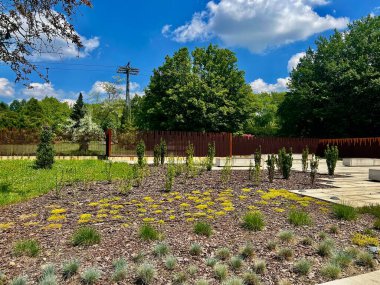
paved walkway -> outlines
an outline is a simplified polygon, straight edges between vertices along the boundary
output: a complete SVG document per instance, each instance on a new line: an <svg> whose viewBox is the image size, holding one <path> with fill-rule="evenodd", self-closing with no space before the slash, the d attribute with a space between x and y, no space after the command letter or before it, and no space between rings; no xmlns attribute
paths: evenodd
<svg viewBox="0 0 380 285"><path fill-rule="evenodd" d="M351 277L343 279L333 281L325 283L322 284L325 285L371 285L380 284L380 271L375 271L370 273L369 273Z"/></svg>
<svg viewBox="0 0 380 285"><path fill-rule="evenodd" d="M347 203L353 206L358 207L371 204L380 204L380 182L368 181L369 168L376 168L380 169L380 167L345 167L340 160L337 165L335 173L345 177L341 177L328 179L328 178L321 180L326 184L333 186L338 188L320 189L294 190L292 192L330 202L339 203ZM327 173L327 168L325 160L320 160L319 173ZM301 164L296 161L294 167L297 170L301 170Z"/></svg>

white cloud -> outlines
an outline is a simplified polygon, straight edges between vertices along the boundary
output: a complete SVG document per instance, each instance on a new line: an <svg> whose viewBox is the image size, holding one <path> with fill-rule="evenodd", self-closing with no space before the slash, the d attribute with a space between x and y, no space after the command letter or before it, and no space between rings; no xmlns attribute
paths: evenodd
<svg viewBox="0 0 380 285"><path fill-rule="evenodd" d="M161 33L165 36L167 36L170 31L171 27L171 25L164 25L161 31Z"/></svg>
<svg viewBox="0 0 380 285"><path fill-rule="evenodd" d="M0 78L0 97L5 97L10 98L14 97L15 92L14 85L14 84L10 82L7 78Z"/></svg>
<svg viewBox="0 0 380 285"><path fill-rule="evenodd" d="M287 68L288 70L288 72L290 72L297 67L298 63L299 63L301 58L305 56L306 54L305 52L301 52L292 56L288 62Z"/></svg>
<svg viewBox="0 0 380 285"><path fill-rule="evenodd" d="M104 89L105 84L113 84L113 83L105 81L96 81L93 85L89 93L91 94L92 93L105 94L106 92L105 87ZM136 82L130 82L130 93L138 92L142 92L140 90L140 85ZM116 88L120 91L119 92L125 93L126 88L125 84L116 84Z"/></svg>
<svg viewBox="0 0 380 285"><path fill-rule="evenodd" d="M71 107L73 107L76 102L76 100L72 99L64 99L62 100L61 101L61 102L66 103Z"/></svg>
<svg viewBox="0 0 380 285"><path fill-rule="evenodd" d="M163 29L165 35L170 35L172 39L178 42L187 42L197 40L203 40L212 36L220 38L226 44L232 46L238 46L247 48L253 52L259 53L271 48L277 47L297 41L304 40L313 35L331 29L341 29L346 27L349 22L349 18L336 18L330 15L322 16L318 15L313 9L314 6L326 5L329 1L321 0L221 0L217 3L211 0L207 5L206 10L199 13L195 13L191 21L173 30L167 25Z"/></svg>
<svg viewBox="0 0 380 285"><path fill-rule="evenodd" d="M62 93L62 91L56 91L51 83L30 83L28 87L24 88L21 92L22 94L26 96L35 98L40 100L46 97L59 97L59 93Z"/></svg>
<svg viewBox="0 0 380 285"><path fill-rule="evenodd" d="M254 93L264 93L279 92L283 92L287 91L287 85L289 81L289 77L285 78L278 78L276 83L272 84L267 83L262 79L260 78L250 83L250 85Z"/></svg>

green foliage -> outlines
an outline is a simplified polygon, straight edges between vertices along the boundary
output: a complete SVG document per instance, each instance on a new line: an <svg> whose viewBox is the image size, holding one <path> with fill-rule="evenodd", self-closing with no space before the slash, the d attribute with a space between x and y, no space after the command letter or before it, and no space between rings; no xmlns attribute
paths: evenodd
<svg viewBox="0 0 380 285"><path fill-rule="evenodd" d="M209 285L209 281L208 281L204 279L200 279L195 281L195 285Z"/></svg>
<svg viewBox="0 0 380 285"><path fill-rule="evenodd" d="M56 285L58 284L56 275L55 274L55 269L54 265L50 264L43 266L43 271L42 276L39 282L39 285Z"/></svg>
<svg viewBox="0 0 380 285"><path fill-rule="evenodd" d="M35 240L31 239L27 239L25 240L21 240L15 243L15 245L13 247L13 252L15 256L22 256L35 257L39 254L40 250L40 248L39 243Z"/></svg>
<svg viewBox="0 0 380 285"><path fill-rule="evenodd" d="M211 225L206 222L203 222L199 221L201 222L196 222L193 229L195 234L201 235L205 236L210 237L212 233L212 229Z"/></svg>
<svg viewBox="0 0 380 285"><path fill-rule="evenodd" d="M207 159L207 170L210 171L212 170L213 163L216 152L215 142L208 144Z"/></svg>
<svg viewBox="0 0 380 285"><path fill-rule="evenodd" d="M177 259L173 256L168 256L167 258L166 256L165 263L165 267L169 270L174 270L175 267L177 263Z"/></svg>
<svg viewBox="0 0 380 285"><path fill-rule="evenodd" d="M272 240L270 240L267 245L267 248L272 251L276 249L278 245L276 241Z"/></svg>
<svg viewBox="0 0 380 285"><path fill-rule="evenodd" d="M356 259L356 263L360 266L363 266L373 268L375 268L375 262L372 254L368 252L361 252L357 255Z"/></svg>
<svg viewBox="0 0 380 285"><path fill-rule="evenodd" d="M291 260L294 254L292 249L288 247L284 248L281 248L278 253L278 255L277 255L279 259L284 260Z"/></svg>
<svg viewBox="0 0 380 285"><path fill-rule="evenodd" d="M307 212L301 211L303 210L297 210L293 209L289 212L288 219L289 223L290 223L296 226L305 226L310 225L312 224L312 220Z"/></svg>
<svg viewBox="0 0 380 285"><path fill-rule="evenodd" d="M251 159L250 161L248 173L248 177L249 181L253 181L255 173L255 171L254 164L253 166Z"/></svg>
<svg viewBox="0 0 380 285"><path fill-rule="evenodd" d="M377 218L380 218L380 205L367 205L369 206L365 206L358 208L358 212L362 214L368 214L372 215Z"/></svg>
<svg viewBox="0 0 380 285"><path fill-rule="evenodd" d="M310 174L311 184L314 185L317 172L318 172L319 162L319 158L317 157L313 154L311 159L310 162Z"/></svg>
<svg viewBox="0 0 380 285"><path fill-rule="evenodd" d="M194 146L192 143L188 143L190 144L186 147L186 152L185 150L186 156L186 160L187 174L189 177L193 177L194 175L195 168L194 161Z"/></svg>
<svg viewBox="0 0 380 285"><path fill-rule="evenodd" d="M263 215L261 212L257 211L252 211L245 213L243 217L242 218L242 227L250 231L260 231L264 228L265 224Z"/></svg>
<svg viewBox="0 0 380 285"><path fill-rule="evenodd" d="M127 277L127 263L125 259L123 258L119 258L113 262L114 270L114 271L111 278L112 278L113 281L118 282L125 280Z"/></svg>
<svg viewBox="0 0 380 285"><path fill-rule="evenodd" d="M218 48L214 45L210 45L206 48L196 48L190 56L188 48L182 48L171 57L167 56L163 65L154 70L141 106L141 111L139 120L142 124L139 128L154 130L201 131L226 132L242 132L251 111L249 99L252 88L245 82L244 73L238 69L236 56L230 50Z"/></svg>
<svg viewBox="0 0 380 285"><path fill-rule="evenodd" d="M278 165L280 170L282 174L284 179L289 179L291 171L291 169L293 161L292 154L292 150L290 149L288 154L285 148L283 148L279 150L278 159Z"/></svg>
<svg viewBox="0 0 380 285"><path fill-rule="evenodd" d="M165 158L167 154L167 145L165 140L161 138L160 141L160 150L161 164L162 166L165 162Z"/></svg>
<svg viewBox="0 0 380 285"><path fill-rule="evenodd" d="M161 151L159 143L158 145L157 143L154 147L154 166L158 166L160 163Z"/></svg>
<svg viewBox="0 0 380 285"><path fill-rule="evenodd" d="M243 265L243 261L241 257L239 256L233 256L232 258L231 256L230 262L230 266L231 266L233 270L239 270Z"/></svg>
<svg viewBox="0 0 380 285"><path fill-rule="evenodd" d="M301 244L305 246L309 246L313 244L313 242L312 238L308 237L306 237L302 239Z"/></svg>
<svg viewBox="0 0 380 285"><path fill-rule="evenodd" d="M98 269L94 267L90 267L92 268L87 268L81 275L81 280L83 284L90 285L95 284L97 283L101 276L101 271Z"/></svg>
<svg viewBox="0 0 380 285"><path fill-rule="evenodd" d="M198 267L195 265L191 265L189 266L187 272L188 270L189 275L193 276L194 275L199 271Z"/></svg>
<svg viewBox="0 0 380 285"><path fill-rule="evenodd" d="M272 155L268 155L268 158L266 162L267 164L268 175L268 179L270 183L273 183L274 179L275 171L275 165L277 160L275 155L273 153Z"/></svg>
<svg viewBox="0 0 380 285"><path fill-rule="evenodd" d="M317 248L317 252L320 256L324 257L328 257L332 256L334 248L334 244L332 240L328 239L326 239L319 244Z"/></svg>
<svg viewBox="0 0 380 285"><path fill-rule="evenodd" d="M54 161L54 154L55 156L53 145L53 135L52 130L48 127L44 127L41 133L40 139L40 143L38 144L36 156L36 160L35 165L37 169L51 169L53 165Z"/></svg>
<svg viewBox="0 0 380 285"><path fill-rule="evenodd" d="M281 231L278 236L281 241L284 242L288 243L292 241L294 238L294 233L291 231Z"/></svg>
<svg viewBox="0 0 380 285"><path fill-rule="evenodd" d="M222 283L222 285L243 285L245 284L241 278L237 277L233 277L229 278Z"/></svg>
<svg viewBox="0 0 380 285"><path fill-rule="evenodd" d="M259 276L258 276L253 272L249 271L243 274L243 280L245 285L259 285L261 284Z"/></svg>
<svg viewBox="0 0 380 285"><path fill-rule="evenodd" d="M331 260L332 263L337 265L342 268L346 268L351 264L354 257L349 251L337 251L339 252L335 253Z"/></svg>
<svg viewBox="0 0 380 285"><path fill-rule="evenodd" d="M227 185L229 182L231 178L232 171L231 160L228 156L226 159L226 162L221 171L221 180L222 184Z"/></svg>
<svg viewBox="0 0 380 285"><path fill-rule="evenodd" d="M89 246L100 243L101 237L100 233L94 228L93 227L89 227L85 226L87 227L82 227L76 230L73 235L72 238L72 244L75 246Z"/></svg>
<svg viewBox="0 0 380 285"><path fill-rule="evenodd" d="M228 248L224 247L222 247L217 250L215 254L216 258L218 258L220 260L227 260L225 259L229 258L230 254L230 250Z"/></svg>
<svg viewBox="0 0 380 285"><path fill-rule="evenodd" d="M84 104L83 97L82 93L80 93L76 102L73 107L70 117L75 123L76 121L77 126L79 126L81 118L82 119L83 119L86 113L85 105Z"/></svg>
<svg viewBox="0 0 380 285"><path fill-rule="evenodd" d="M223 280L227 277L228 273L228 267L226 265L219 263L217 263L214 267L214 273L215 277L219 280Z"/></svg>
<svg viewBox="0 0 380 285"><path fill-rule="evenodd" d="M243 259L247 259L253 257L255 253L254 248L252 244L252 243L247 242L249 243L246 243L244 247L240 250L240 255L241 255Z"/></svg>
<svg viewBox="0 0 380 285"><path fill-rule="evenodd" d="M257 148L254 154L255 167L256 166L262 167L261 166L262 155L261 148L261 144L258 149Z"/></svg>
<svg viewBox="0 0 380 285"><path fill-rule="evenodd" d="M294 271L299 274L302 275L306 275L310 272L312 265L312 264L309 260L305 259L302 259L300 260L294 264Z"/></svg>
<svg viewBox="0 0 380 285"><path fill-rule="evenodd" d="M337 146L331 146L331 148L328 144L324 152L328 169L328 174L330 175L334 175L335 170L337 161L339 156L339 151Z"/></svg>
<svg viewBox="0 0 380 285"><path fill-rule="evenodd" d="M168 254L170 250L169 247L166 243L160 243L155 246L153 251L154 255L160 257L164 256Z"/></svg>
<svg viewBox="0 0 380 285"><path fill-rule="evenodd" d="M325 278L331 279L333 280L338 278L340 276L341 272L341 268L337 265L333 263L329 263L327 264L321 268L321 272L322 276L327 277Z"/></svg>
<svg viewBox="0 0 380 285"><path fill-rule="evenodd" d="M279 109L282 135L310 137L374 137L379 136L380 124L380 108L377 97L372 94L377 94L380 84L378 77L380 67L377 63L379 59L379 54L374 55L372 51L380 49L380 17L372 15L353 22L343 32L335 31L329 38L321 37L316 41L316 48L309 48L297 67L290 75L289 91ZM349 114L349 119L344 119Z"/></svg>
<svg viewBox="0 0 380 285"><path fill-rule="evenodd" d="M19 276L13 279L12 280L10 283L10 285L26 285L28 281L26 277L24 276Z"/></svg>
<svg viewBox="0 0 380 285"><path fill-rule="evenodd" d="M207 258L206 261L206 265L210 267L216 266L214 265L216 264L218 260L215 258Z"/></svg>
<svg viewBox="0 0 380 285"><path fill-rule="evenodd" d="M175 285L185 285L187 280L188 280L188 278L186 272L181 271L181 272L176 273L173 277L173 279L172 284Z"/></svg>
<svg viewBox="0 0 380 285"><path fill-rule="evenodd" d="M173 157L170 157L166 172L165 186L165 190L166 192L170 192L172 189L174 182L174 181L176 174L176 166Z"/></svg>
<svg viewBox="0 0 380 285"><path fill-rule="evenodd" d="M303 172L307 172L308 166L308 162L309 150L307 145L304 150L303 148L302 155L302 170Z"/></svg>
<svg viewBox="0 0 380 285"><path fill-rule="evenodd" d="M140 140L137 145L136 148L136 154L138 158L138 164L140 167L144 166L145 149L145 144L143 140Z"/></svg>
<svg viewBox="0 0 380 285"><path fill-rule="evenodd" d="M190 254L194 256L198 256L202 253L202 249L201 245L197 243L193 243L190 247L190 251L189 249Z"/></svg>
<svg viewBox="0 0 380 285"><path fill-rule="evenodd" d="M257 148L254 154L255 167L252 174L251 169L250 170L250 180L253 178L255 185L260 185L261 175L261 160L262 156L261 149L261 144L258 149Z"/></svg>
<svg viewBox="0 0 380 285"><path fill-rule="evenodd" d="M253 268L255 272L255 273L260 274L264 274L266 270L266 262L263 260L259 260L255 261Z"/></svg>
<svg viewBox="0 0 380 285"><path fill-rule="evenodd" d="M151 284L154 280L156 274L156 270L154 266L148 263L144 263L137 268L137 280L143 284Z"/></svg>
<svg viewBox="0 0 380 285"><path fill-rule="evenodd" d="M62 268L62 275L64 279L67 279L73 276L78 272L80 264L78 260L74 259L73 259L63 263Z"/></svg>
<svg viewBox="0 0 380 285"><path fill-rule="evenodd" d="M353 207L345 204L334 204L332 207L333 214L334 214L337 219L345 220L349 221L358 219L357 218L358 214L357 210Z"/></svg>
<svg viewBox="0 0 380 285"><path fill-rule="evenodd" d="M373 228L377 230L380 230L380 219L376 219L374 223Z"/></svg>
<svg viewBox="0 0 380 285"><path fill-rule="evenodd" d="M160 234L152 225L148 224L142 224L144 225L140 226L138 236L143 240L158 240L160 236Z"/></svg>

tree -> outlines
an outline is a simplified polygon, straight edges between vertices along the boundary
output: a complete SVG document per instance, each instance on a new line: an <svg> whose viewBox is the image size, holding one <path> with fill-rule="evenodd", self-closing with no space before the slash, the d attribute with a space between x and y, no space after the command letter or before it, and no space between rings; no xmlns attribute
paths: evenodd
<svg viewBox="0 0 380 285"><path fill-rule="evenodd" d="M380 136L380 52L380 17L369 16L349 24L347 31L341 33L337 31L329 38L320 37L316 42L316 50L309 49L301 60L296 69L292 71L289 87L289 91L279 109L281 131L282 135L317 137L349 137Z"/></svg>
<svg viewBox="0 0 380 285"><path fill-rule="evenodd" d="M38 169L51 169L54 162L54 158L53 137L53 133L50 127L44 127L41 133L40 139L40 143L38 144L36 157L35 166Z"/></svg>
<svg viewBox="0 0 380 285"><path fill-rule="evenodd" d="M139 118L137 120L140 128L152 130L166 130L232 132L242 132L246 121L249 116L249 95L252 89L245 83L244 72L239 70L237 66L237 59L233 52L227 49L222 49L210 44L207 48L197 48L190 54L187 48L182 48L171 57L167 56L163 65L153 71L153 75L141 103L141 110L138 114Z"/></svg>
<svg viewBox="0 0 380 285"><path fill-rule="evenodd" d="M74 27L70 22L80 6L86 6L91 7L91 2L88 0L41 0L37 1L17 0L0 0L0 61L9 65L16 75L16 81L23 80L27 80L30 73L34 71L38 73L41 78L46 78L38 71L38 67L30 61L32 56L37 53L59 53L60 51L54 48L54 39L61 39L69 43L73 43L78 49L83 47L80 37L75 31Z"/></svg>
<svg viewBox="0 0 380 285"><path fill-rule="evenodd" d="M86 112L82 93L80 93L76 102L73 107L70 117L73 121L75 121L77 126L79 125L80 121L84 117Z"/></svg>

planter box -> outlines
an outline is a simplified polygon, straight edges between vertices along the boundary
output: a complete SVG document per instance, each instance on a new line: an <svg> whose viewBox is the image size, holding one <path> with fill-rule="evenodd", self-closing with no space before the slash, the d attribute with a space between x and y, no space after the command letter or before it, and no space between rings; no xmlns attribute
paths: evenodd
<svg viewBox="0 0 380 285"><path fill-rule="evenodd" d="M380 183L380 169L369 169L369 180L375 181L379 181Z"/></svg>
<svg viewBox="0 0 380 285"><path fill-rule="evenodd" d="M344 166L353 167L361 167L359 166L365 167L376 166L380 166L380 159L366 158L344 158L343 160L343 164Z"/></svg>

